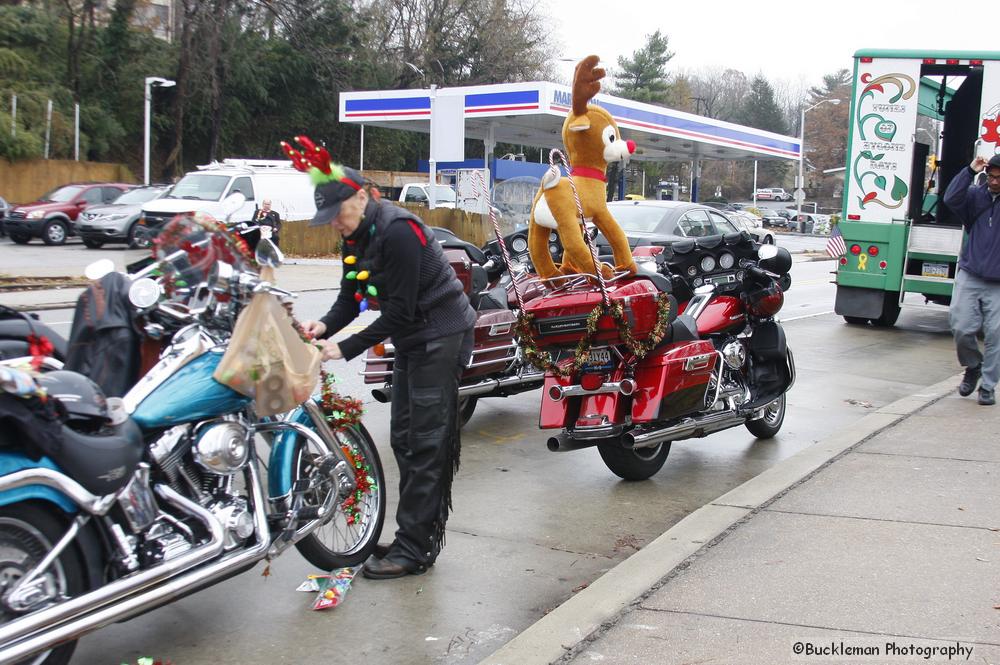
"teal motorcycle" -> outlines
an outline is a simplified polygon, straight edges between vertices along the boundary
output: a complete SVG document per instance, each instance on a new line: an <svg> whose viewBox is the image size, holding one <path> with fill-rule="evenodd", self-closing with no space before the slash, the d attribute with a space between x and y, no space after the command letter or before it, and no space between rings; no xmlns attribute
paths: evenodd
<svg viewBox="0 0 1000 665"><path fill-rule="evenodd" d="M155 365L120 401L105 399L96 385L80 375L51 368L35 374L19 373L17 360L0 363L0 384L29 386L23 395L0 394L0 407L27 410L19 428L0 428L0 662L69 663L77 638L113 622L123 621L247 570L293 546L318 570L358 565L374 552L385 518L385 486L382 466L374 441L361 423L330 425L321 400L314 397L277 416L258 417L254 400L213 379L236 321L255 293L268 292L285 299L292 296L261 279L251 263L224 249L227 241L198 223L176 229L172 242L160 243L157 262L133 278L129 298L145 323L146 333L169 340ZM280 264L280 252L266 240L257 249L258 264ZM46 420L42 411L55 405L60 413ZM22 426L37 417L38 428Z"/></svg>

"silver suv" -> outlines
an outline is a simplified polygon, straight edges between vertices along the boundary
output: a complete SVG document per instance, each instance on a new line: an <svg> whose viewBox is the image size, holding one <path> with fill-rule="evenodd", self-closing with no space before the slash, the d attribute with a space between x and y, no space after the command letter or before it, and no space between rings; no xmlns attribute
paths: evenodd
<svg viewBox="0 0 1000 665"><path fill-rule="evenodd" d="M143 204L160 197L170 189L166 184L133 188L123 193L110 204L95 205L87 208L81 213L76 223L75 230L88 248L96 249L107 243L126 243L132 248L139 246L140 240L137 236L138 222Z"/></svg>

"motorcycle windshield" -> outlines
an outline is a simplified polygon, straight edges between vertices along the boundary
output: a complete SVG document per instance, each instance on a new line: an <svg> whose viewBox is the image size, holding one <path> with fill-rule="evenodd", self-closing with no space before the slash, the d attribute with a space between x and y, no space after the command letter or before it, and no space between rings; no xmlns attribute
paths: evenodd
<svg viewBox="0 0 1000 665"><path fill-rule="evenodd" d="M206 282L213 267L220 261L229 264L238 272L255 271L255 265L245 241L238 234L228 231L225 226L209 215L202 213L178 215L166 224L155 240L154 255L160 262L163 273L172 277L176 285L193 287Z"/></svg>

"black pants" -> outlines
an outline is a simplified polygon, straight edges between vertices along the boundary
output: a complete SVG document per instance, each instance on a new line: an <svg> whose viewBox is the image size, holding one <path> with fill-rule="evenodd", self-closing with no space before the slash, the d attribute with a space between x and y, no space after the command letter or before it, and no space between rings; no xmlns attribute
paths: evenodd
<svg viewBox="0 0 1000 665"><path fill-rule="evenodd" d="M451 483L459 464L460 440L457 404L457 390L463 364L471 351L472 335L470 331L434 340L405 351L396 348L392 387L390 441L400 472L400 494L396 517L398 529L387 559L409 567L426 567L433 564L444 542L445 526L451 505Z"/></svg>

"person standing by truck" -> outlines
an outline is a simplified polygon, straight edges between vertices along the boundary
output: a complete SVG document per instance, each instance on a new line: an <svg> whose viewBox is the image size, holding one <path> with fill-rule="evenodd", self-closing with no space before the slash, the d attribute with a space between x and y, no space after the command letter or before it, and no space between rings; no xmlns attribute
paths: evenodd
<svg viewBox="0 0 1000 665"><path fill-rule="evenodd" d="M379 197L356 170L331 164L325 181L315 186L317 213L310 225L330 225L343 236L345 269L337 300L321 320L303 322L304 332L321 340L324 359L350 359L391 336L395 348L389 440L399 466L400 482L396 538L388 547L379 546L373 559L365 564L362 575L379 580L423 573L434 563L444 543L445 524L451 507L451 483L459 461L458 382L461 370L471 355L475 314L461 285L430 230L417 216ZM335 344L327 339L353 321L370 301L377 300L381 315L367 327Z"/></svg>
<svg viewBox="0 0 1000 665"><path fill-rule="evenodd" d="M960 219L968 235L960 257L950 309L950 322L957 349L958 360L966 370L958 391L961 396L969 396L979 384L978 404L995 405L995 391L1000 375L1000 155L995 155L987 162L981 155L953 178L944 196L944 202ZM985 169L986 184L973 184L974 177ZM977 337L981 331L984 337L984 350L980 350Z"/></svg>

